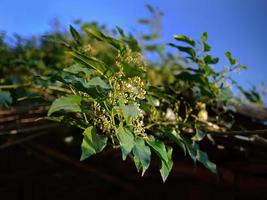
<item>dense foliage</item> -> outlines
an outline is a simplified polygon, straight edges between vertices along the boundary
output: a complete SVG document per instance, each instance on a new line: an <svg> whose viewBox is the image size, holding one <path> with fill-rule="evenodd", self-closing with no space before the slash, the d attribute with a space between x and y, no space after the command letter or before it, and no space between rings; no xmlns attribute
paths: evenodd
<svg viewBox="0 0 267 200"><path fill-rule="evenodd" d="M198 42L184 35L174 35L175 43L163 44L159 43L158 21L163 13L148 6L152 15L152 19L142 19L138 21L151 28L149 33L138 35L139 43L131 34L127 35L120 27L110 31L104 26L100 26L96 23L88 23L76 22L77 30L70 26L71 39L69 34L60 32L53 33L40 40L33 39L24 41L17 37L19 44L12 48L4 41L4 34L0 39L0 56L5 59L0 60L1 87L0 94L0 105L5 106L11 105L12 100L11 96L17 101L28 99L41 101L51 106L48 112L48 118L56 121L75 126L83 130L83 140L81 146L82 152L81 161L104 150L106 146L121 150L123 161L129 156L133 161L138 171L144 174L149 167L152 153L157 155L161 164L160 173L164 182L167 178L173 166L172 155L174 145L178 145L184 153L189 155L194 162L198 161L214 173L217 171L215 164L209 160L207 154L200 149L198 144L206 135L208 131L224 130L231 127L232 121L226 121L223 116L228 116L229 101L236 100L232 93L228 83L236 84L229 74L232 70L245 68L229 52L225 53L230 65L227 70L219 73L214 70L214 65L218 64L219 58L210 55L211 48L207 41L208 35L204 32ZM259 94L242 91L250 97L252 101L260 101ZM175 49L168 50L171 46ZM174 50L178 50L178 56Z"/></svg>

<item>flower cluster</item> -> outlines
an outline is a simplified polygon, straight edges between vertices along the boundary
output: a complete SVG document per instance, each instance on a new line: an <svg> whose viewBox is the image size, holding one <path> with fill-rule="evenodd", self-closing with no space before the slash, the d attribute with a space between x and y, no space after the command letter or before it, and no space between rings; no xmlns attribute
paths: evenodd
<svg viewBox="0 0 267 200"><path fill-rule="evenodd" d="M146 71L147 67L147 63L146 62L142 60L142 54L139 52L133 52L131 49L127 48L126 47L124 51L120 51L115 59L115 64L120 68L122 68L122 65L125 64L130 64L135 66L140 69L144 71Z"/></svg>

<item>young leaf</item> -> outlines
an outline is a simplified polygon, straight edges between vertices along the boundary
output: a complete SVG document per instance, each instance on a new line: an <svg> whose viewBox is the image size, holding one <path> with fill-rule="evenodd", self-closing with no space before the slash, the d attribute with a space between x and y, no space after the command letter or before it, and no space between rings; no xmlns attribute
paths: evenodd
<svg viewBox="0 0 267 200"><path fill-rule="evenodd" d="M54 113L61 110L65 110L67 112L81 112L81 102L82 98L79 96L74 95L71 95L67 96L61 97L55 100L52 104L48 112L48 116L49 116Z"/></svg>
<svg viewBox="0 0 267 200"><path fill-rule="evenodd" d="M138 171L142 168L143 168L142 172L142 176L143 176L145 172L148 168L150 164L151 157L151 153L150 149L145 143L143 139L139 137L136 137L135 140L135 144L133 149L134 159L135 164Z"/></svg>
<svg viewBox="0 0 267 200"><path fill-rule="evenodd" d="M161 175L163 182L165 182L167 178L168 177L171 170L173 166L172 155L172 151L173 151L172 147L167 147L168 160L168 164L164 164L166 163L162 161L162 166L160 170Z"/></svg>
<svg viewBox="0 0 267 200"><path fill-rule="evenodd" d="M176 40L184 42L194 47L195 45L195 41L192 39L186 36L182 35L175 35L173 36Z"/></svg>
<svg viewBox="0 0 267 200"><path fill-rule="evenodd" d="M99 135L96 133L96 129L92 126L89 126L83 133L84 137L81 145L82 153L80 160L84 160L92 155L93 155L102 151L105 147L107 143L107 137L105 136Z"/></svg>
<svg viewBox="0 0 267 200"><path fill-rule="evenodd" d="M132 150L134 146L134 137L130 130L121 126L117 129L117 137L119 141L121 148L122 152L122 156L123 160L125 160L127 156Z"/></svg>

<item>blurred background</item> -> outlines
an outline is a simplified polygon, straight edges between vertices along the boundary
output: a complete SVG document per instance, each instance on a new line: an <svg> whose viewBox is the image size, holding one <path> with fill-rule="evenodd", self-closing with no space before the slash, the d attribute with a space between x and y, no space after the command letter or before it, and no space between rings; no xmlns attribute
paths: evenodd
<svg viewBox="0 0 267 200"><path fill-rule="evenodd" d="M264 82L266 81L267 31L267 2L264 0L194 0L144 1L138 0L126 2L122 0L117 0L113 1L107 0L98 1L94 0L89 1L83 0L74 1L68 0L60 0L56 1L50 0L42 1L26 0L22 1L16 0L1 0L0 9L0 30L6 32L10 37L14 32L24 37L29 37L35 35L41 35L50 29L57 20L63 27L67 27L76 19L80 19L86 22L97 21L101 24L105 24L109 27L113 28L117 25L129 32L142 31L143 27L137 24L138 18L146 18L149 14L144 4L149 4L160 9L164 14L162 24L162 42L173 42L172 34L182 34L187 35L195 39L199 39L202 32L206 31L209 35L209 42L212 47L212 53L218 57L223 58L225 51L230 51L240 62L248 67L248 69L233 75L234 79L242 86L246 89L250 89L254 86L263 94L265 89ZM227 60L221 58L218 68L226 64ZM266 95L264 99L266 105Z"/></svg>

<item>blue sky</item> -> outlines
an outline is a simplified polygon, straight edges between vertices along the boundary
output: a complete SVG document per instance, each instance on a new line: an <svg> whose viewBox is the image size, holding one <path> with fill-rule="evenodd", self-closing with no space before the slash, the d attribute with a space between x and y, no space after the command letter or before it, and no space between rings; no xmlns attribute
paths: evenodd
<svg viewBox="0 0 267 200"><path fill-rule="evenodd" d="M136 28L136 20L141 17L145 17L149 15L144 5L147 3L160 8L165 14L163 22L164 33L163 38L165 42L172 42L172 34L185 34L195 39L199 38L202 32L207 31L209 35L209 42L212 47L212 52L223 59L224 51L228 50L243 64L249 67L249 69L239 74L234 76L237 81L246 88L249 86L248 82L258 85L260 81L267 81L267 64L266 60L267 56L267 1L263 0L164 0L152 0L148 1L134 0L71 0L47 0L43 1L31 0L1 0L0 7L0 30L3 30L10 34L15 32L25 36L40 34L50 29L49 22L56 17L67 27L73 20L78 18L84 21L91 21L95 20L107 24L111 27L118 25L127 30L131 30ZM221 64L226 64L225 59Z"/></svg>

